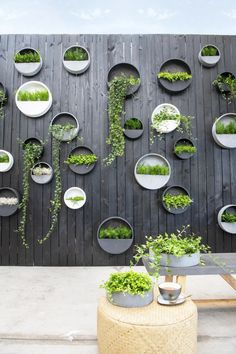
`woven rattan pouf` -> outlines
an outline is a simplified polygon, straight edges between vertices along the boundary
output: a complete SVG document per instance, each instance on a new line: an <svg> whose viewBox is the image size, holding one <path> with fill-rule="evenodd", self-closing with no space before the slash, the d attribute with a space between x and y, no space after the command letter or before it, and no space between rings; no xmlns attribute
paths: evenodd
<svg viewBox="0 0 236 354"><path fill-rule="evenodd" d="M195 354L197 345L197 309L195 304L190 300L186 300L183 304L176 306L166 306L160 305L155 301L148 306L141 308L132 308L128 309L112 305L105 297L100 299L98 310L98 332L97 334L98 338L99 354Z"/></svg>

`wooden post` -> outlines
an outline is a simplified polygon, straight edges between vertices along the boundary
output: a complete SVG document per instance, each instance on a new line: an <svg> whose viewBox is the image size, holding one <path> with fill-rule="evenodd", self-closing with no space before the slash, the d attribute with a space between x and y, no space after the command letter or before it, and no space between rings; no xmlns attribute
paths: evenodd
<svg viewBox="0 0 236 354"><path fill-rule="evenodd" d="M182 292L184 293L186 290L186 278L188 277L181 275L177 275L176 278L176 282L180 284L182 287Z"/></svg>

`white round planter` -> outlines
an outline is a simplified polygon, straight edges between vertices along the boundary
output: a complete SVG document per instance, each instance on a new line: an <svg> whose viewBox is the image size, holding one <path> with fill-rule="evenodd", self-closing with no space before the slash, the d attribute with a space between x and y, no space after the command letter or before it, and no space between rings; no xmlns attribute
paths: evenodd
<svg viewBox="0 0 236 354"><path fill-rule="evenodd" d="M134 171L135 178L138 183L144 188L146 189L153 190L159 189L166 185L168 182L170 178L171 172L171 167L167 159L164 157L158 154L154 153L150 153L143 156L138 160L135 166ZM169 170L169 174L167 175L152 175L138 174L136 171L138 166L142 164L152 166L159 165L163 165L168 166Z"/></svg>
<svg viewBox="0 0 236 354"><path fill-rule="evenodd" d="M156 130L161 133L168 133L174 131L180 124L180 120L166 120L162 122L161 122ZM159 113L164 110L162 109L167 109L170 113L177 114L179 115L180 113L178 109L178 108L171 104L167 103L163 103L163 104L158 105L154 110L151 117L152 123L154 122L154 116Z"/></svg>
<svg viewBox="0 0 236 354"><path fill-rule="evenodd" d="M34 182L40 184L46 184L50 182L52 180L53 176L53 170L51 166L48 163L44 162L37 162L33 167L31 171L31 177ZM33 172L34 168L36 168L37 167L45 167L49 169L50 169L50 175L34 175Z"/></svg>
<svg viewBox="0 0 236 354"><path fill-rule="evenodd" d="M132 295L126 292L115 292L111 294L111 298L107 295L108 300L114 305L122 307L131 308L143 307L149 305L153 300L153 289L149 290L150 291L145 292L143 296L139 295Z"/></svg>
<svg viewBox="0 0 236 354"><path fill-rule="evenodd" d="M222 230L228 233L232 234L236 234L236 222L231 223L223 222L221 221L223 213L228 209L233 208L235 211L236 213L236 205L232 204L231 205L227 205L221 208L218 214L218 223Z"/></svg>
<svg viewBox="0 0 236 354"><path fill-rule="evenodd" d="M18 72L24 76L29 77L36 75L41 69L43 64L42 58L40 54L40 62L24 63L15 63L15 67ZM38 52L33 48L24 48L22 49L15 54L21 53L25 51L30 50L36 52Z"/></svg>
<svg viewBox="0 0 236 354"><path fill-rule="evenodd" d="M212 135L216 143L221 147L230 149L232 148L236 148L236 134L217 134L216 131L216 126L217 122L221 121L225 123L225 124L229 124L232 120L232 119L236 118L236 114L234 113L226 113L217 119L213 125L212 130Z"/></svg>
<svg viewBox="0 0 236 354"><path fill-rule="evenodd" d="M215 45L209 44L205 46L201 48L201 49L198 56L199 62L205 67L214 67L219 61L221 57L220 51L219 50ZM215 56L204 56L201 54L203 49L209 46L216 48L219 54Z"/></svg>
<svg viewBox="0 0 236 354"><path fill-rule="evenodd" d="M10 152L4 150L0 150L0 156L3 155L7 155L9 159L9 161L5 163L0 163L0 172L5 172L9 171L12 167L14 163L14 159L11 153L8 153Z"/></svg>
<svg viewBox="0 0 236 354"><path fill-rule="evenodd" d="M73 209L77 209L82 208L86 201L86 195L84 191L80 188L76 187L72 187L67 190L66 191L64 195L64 201L68 208ZM74 202L66 199L70 198L75 197L78 196L85 198L83 200L76 202Z"/></svg>
<svg viewBox="0 0 236 354"><path fill-rule="evenodd" d="M42 116L47 113L50 108L52 104L52 97L51 93L49 89L46 85L41 82L37 81L29 81L20 86L16 93L15 98L16 105L21 112L26 116L34 118ZM47 90L49 94L49 100L47 101L22 101L18 100L18 94L21 90L24 91L33 92L41 90Z"/></svg>
<svg viewBox="0 0 236 354"><path fill-rule="evenodd" d="M66 70L71 73L76 75L77 74L81 74L85 72L89 67L91 62L90 55L88 51L85 47L77 45L73 45L66 49L63 55L63 64ZM86 60L77 61L69 60L64 60L65 54L68 50L69 50L74 48L82 48L87 54L88 55L88 59Z"/></svg>

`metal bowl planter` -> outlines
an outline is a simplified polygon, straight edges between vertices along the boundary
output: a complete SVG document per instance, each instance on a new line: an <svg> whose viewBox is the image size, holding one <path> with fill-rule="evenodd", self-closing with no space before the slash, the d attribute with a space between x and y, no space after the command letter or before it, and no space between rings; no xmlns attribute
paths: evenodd
<svg viewBox="0 0 236 354"><path fill-rule="evenodd" d="M4 162L0 163L0 172L5 172L9 171L12 167L14 163L14 159L11 153L5 150L0 150L0 157L6 155L8 158L8 162Z"/></svg>
<svg viewBox="0 0 236 354"><path fill-rule="evenodd" d="M142 127L141 129L126 129L124 125L124 129L123 131L125 136L130 139L133 140L137 139L141 137L143 133L143 124L142 124L141 120L138 119L138 118L134 118L135 119L136 119L141 123L141 127ZM128 120L133 119L133 118L129 118Z"/></svg>
<svg viewBox="0 0 236 354"><path fill-rule="evenodd" d="M34 62L16 63L15 61L15 67L18 72L24 76L29 77L36 75L41 69L43 64L42 58L40 54L40 61L38 62ZM28 47L26 48L24 48L18 51L16 54L25 54L30 51L31 52L37 53L37 50L33 49L35 48Z"/></svg>
<svg viewBox="0 0 236 354"><path fill-rule="evenodd" d="M1 189L0 187L0 201L2 197L3 198L13 198L17 200L17 203L13 205L4 205L0 204L0 216L3 217L7 217L12 215L16 213L19 207L19 195L17 191L15 189L6 187L2 187Z"/></svg>
<svg viewBox="0 0 236 354"><path fill-rule="evenodd" d="M66 49L63 55L63 64L66 70L70 73L76 75L84 73L89 67L91 62L90 55L88 51L85 47L78 45L72 45ZM83 50L87 55L88 59L86 60L67 60L65 59L65 55L67 51L72 49L72 50L77 48L79 48Z"/></svg>
<svg viewBox="0 0 236 354"><path fill-rule="evenodd" d="M97 240L100 247L106 252L110 254L119 254L123 253L128 250L131 246L133 242L134 238L134 234L133 229L129 222L121 217L116 216L114 217L110 217L104 220L99 226L97 233ZM120 225L130 228L132 232L132 237L129 239L102 239L98 236L100 236L100 231L102 227L115 227L122 226Z"/></svg>
<svg viewBox="0 0 236 354"><path fill-rule="evenodd" d="M52 104L52 95L49 89L46 85L41 82L37 81L29 81L20 86L15 95L15 102L17 107L25 116L35 118L40 117L47 113L50 108ZM49 99L46 101L22 101L18 100L18 95L20 91L27 91L30 93L32 93L36 91L41 91L43 90L47 90L49 95Z"/></svg>
<svg viewBox="0 0 236 354"><path fill-rule="evenodd" d="M44 148L43 146L43 142L39 139L35 137L31 137L29 138L28 138L24 141L22 147L23 145L23 151L25 147L25 146L30 143L40 145L42 150L41 151L41 156L43 153Z"/></svg>
<svg viewBox="0 0 236 354"><path fill-rule="evenodd" d="M162 204L165 210L172 214L180 214L185 212L190 206L190 205L187 206L183 208L178 208L170 207L170 209L168 209L164 201L163 202L163 197L164 197L166 193L170 193L172 195L184 194L190 197L190 195L189 191L185 188L181 186L177 185L176 185L166 188L162 195Z"/></svg>
<svg viewBox="0 0 236 354"><path fill-rule="evenodd" d="M153 289L150 290L144 293L144 295L132 295L126 292L115 292L111 294L111 298L107 295L108 300L114 305L122 307L129 308L143 307L149 305L153 300Z"/></svg>
<svg viewBox="0 0 236 354"><path fill-rule="evenodd" d="M174 58L166 61L162 64L160 68L160 72L171 72L169 73L176 72L186 72L191 75L191 70L188 64L184 61L180 59L176 59ZM181 92L187 89L190 85L192 81L192 78L182 81L179 80L174 82L171 82L162 78L158 79L158 81L161 87L165 89L168 92L173 94Z"/></svg>
<svg viewBox="0 0 236 354"><path fill-rule="evenodd" d="M74 173L84 175L90 173L94 168L96 164L96 162L90 165L83 165L69 164L69 167ZM85 146L78 146L72 150L69 156L74 155L79 155L83 154L85 155L90 154L94 154L94 152L89 147Z"/></svg>
<svg viewBox="0 0 236 354"><path fill-rule="evenodd" d="M233 223L227 222L223 222L222 220L222 216L225 211L229 212L236 215L236 204L229 204L231 205L227 205L221 208L218 214L218 223L222 230L228 233L232 234L236 234L236 222L231 222Z"/></svg>
<svg viewBox="0 0 236 354"><path fill-rule="evenodd" d="M187 138L182 138L178 140L177 140L174 145L174 152L177 157L184 160L187 159L191 158L196 152L191 153L185 152L181 153L177 153L175 152L175 148L180 145L185 145L193 147L195 147L195 145L192 140L191 140Z"/></svg>
<svg viewBox="0 0 236 354"><path fill-rule="evenodd" d="M50 126L57 124L63 125L64 124L70 124L74 126L71 130L64 132L63 136L58 139L64 142L70 141L74 139L78 134L79 130L79 123L76 117L72 114L68 112L62 112L53 117L53 118L51 121ZM56 138L58 137L56 135L53 131L52 135Z"/></svg>
<svg viewBox="0 0 236 354"><path fill-rule="evenodd" d="M156 131L162 133L168 133L174 131L180 124L180 120L167 120L160 122ZM163 103L163 104L158 105L154 110L151 117L152 124L154 121L154 116L158 114L165 109L169 111L174 114L179 115L180 113L178 109L178 108L171 104L167 103Z"/></svg>
<svg viewBox="0 0 236 354"><path fill-rule="evenodd" d="M143 188L147 189L152 190L160 189L161 188L167 184L170 178L171 172L171 167L167 159L164 157L158 154L154 153L150 153L143 156L138 160L135 166L134 171L135 178L138 184L140 184ZM154 166L158 164L159 165L167 166L169 169L169 174L167 175L151 175L139 174L136 172L139 165L144 165Z"/></svg>
<svg viewBox="0 0 236 354"><path fill-rule="evenodd" d="M112 81L115 77L123 75L128 76L126 77L132 76L137 79L138 77L140 80L140 75L138 69L134 66L132 64L126 63L120 63L110 68L108 75L108 83ZM126 96L130 96L137 92L140 86L141 82L140 81L137 85L133 85L128 88Z"/></svg>
<svg viewBox="0 0 236 354"><path fill-rule="evenodd" d="M67 189L65 193L64 194L64 201L67 207L71 209L79 209L83 207L86 202L86 195L84 191L80 188L76 187L72 187L68 189ZM76 197L78 196L84 198L83 200L79 201L73 201L67 199L70 198Z"/></svg>
<svg viewBox="0 0 236 354"><path fill-rule="evenodd" d="M232 148L236 148L236 134L217 134L216 131L216 126L218 122L220 122L228 124L236 119L236 114L234 113L226 113L218 118L213 125L212 130L212 135L216 143L223 148L232 149Z"/></svg>
<svg viewBox="0 0 236 354"><path fill-rule="evenodd" d="M207 68L213 67L218 63L221 57L221 55L220 51L215 45L209 44L204 46L203 46L200 51L198 56L199 62L205 67L209 67ZM216 49L217 51L217 55L213 56L203 56L202 54L202 50L207 47L212 47Z"/></svg>
<svg viewBox="0 0 236 354"><path fill-rule="evenodd" d="M31 171L31 177L34 182L40 184L46 184L50 182L52 180L53 176L53 170L49 163L43 162L37 162L33 167ZM50 170L50 174L48 175L34 175L33 170L38 167L44 167Z"/></svg>

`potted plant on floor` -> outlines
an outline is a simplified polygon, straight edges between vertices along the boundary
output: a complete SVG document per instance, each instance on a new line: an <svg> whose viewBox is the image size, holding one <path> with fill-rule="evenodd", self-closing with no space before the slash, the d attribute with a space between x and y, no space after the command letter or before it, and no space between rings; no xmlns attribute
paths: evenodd
<svg viewBox="0 0 236 354"><path fill-rule="evenodd" d="M219 62L220 58L220 52L218 48L214 45L211 45L211 44L203 47L200 51L198 57L201 64L206 67L213 67Z"/></svg>
<svg viewBox="0 0 236 354"><path fill-rule="evenodd" d="M89 68L90 64L90 55L87 49L81 46L75 45L73 45L66 49L63 56L63 64L66 70L71 73L74 74L81 74L83 73Z"/></svg>
<svg viewBox="0 0 236 354"><path fill-rule="evenodd" d="M219 213L218 214L218 221L219 225L223 231L227 232L231 234L236 234L236 205L232 204L231 205L227 205L220 209Z"/></svg>
<svg viewBox="0 0 236 354"><path fill-rule="evenodd" d="M24 48L17 52L14 57L14 61L16 70L23 75L28 77L36 75L41 69L42 67L42 59L40 55L39 51L36 50L32 48Z"/></svg>
<svg viewBox="0 0 236 354"><path fill-rule="evenodd" d="M139 119L135 118L130 118L126 120L124 126L124 135L130 139L138 139L143 133L143 125L141 121Z"/></svg>

